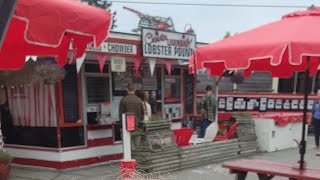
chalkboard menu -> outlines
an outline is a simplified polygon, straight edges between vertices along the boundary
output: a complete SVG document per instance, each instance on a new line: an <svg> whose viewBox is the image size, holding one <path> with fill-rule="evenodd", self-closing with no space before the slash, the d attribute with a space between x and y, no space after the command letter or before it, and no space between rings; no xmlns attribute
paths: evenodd
<svg viewBox="0 0 320 180"><path fill-rule="evenodd" d="M62 81L62 88L63 100L64 118L64 122L67 123L74 123L78 121L79 119L78 99L78 85L76 67L73 65L65 65L64 67L66 71L66 75L64 79Z"/></svg>
<svg viewBox="0 0 320 180"><path fill-rule="evenodd" d="M184 104L185 114L193 114L194 112L194 95L195 97L194 90L194 78L193 74L189 74L187 69L186 71L185 69L184 74L184 88L185 86L184 95L185 100Z"/></svg>

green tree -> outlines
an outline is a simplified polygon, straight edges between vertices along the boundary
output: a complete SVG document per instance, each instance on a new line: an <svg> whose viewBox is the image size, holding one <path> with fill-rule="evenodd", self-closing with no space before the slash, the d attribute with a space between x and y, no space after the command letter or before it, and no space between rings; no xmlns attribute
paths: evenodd
<svg viewBox="0 0 320 180"><path fill-rule="evenodd" d="M104 9L113 14L112 26L111 29L113 29L117 27L116 22L117 20L115 19L116 13L116 11L112 12L110 8L111 8L112 4L112 2L110 2L107 0L81 0L81 1L90 5Z"/></svg>

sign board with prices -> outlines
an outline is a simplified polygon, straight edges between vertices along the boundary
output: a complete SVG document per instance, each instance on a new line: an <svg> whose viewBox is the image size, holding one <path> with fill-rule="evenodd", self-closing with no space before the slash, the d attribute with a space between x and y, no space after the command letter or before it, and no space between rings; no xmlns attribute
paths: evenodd
<svg viewBox="0 0 320 180"><path fill-rule="evenodd" d="M267 106L268 110L274 110L275 108L275 99L268 99L268 105Z"/></svg>
<svg viewBox="0 0 320 180"><path fill-rule="evenodd" d="M188 60L193 53L196 46L196 36L192 34L181 33L165 31L158 30L154 29L144 28L142 30L142 40L143 56L146 57L158 58L171 59L183 59Z"/></svg>
<svg viewBox="0 0 320 180"><path fill-rule="evenodd" d="M219 97L218 100L219 98L218 103L218 110L223 111L226 109L226 99L223 97Z"/></svg>
<svg viewBox="0 0 320 180"><path fill-rule="evenodd" d="M129 44L115 43L107 42L103 42L98 48L94 48L91 43L88 45L86 51L97 52L110 53L119 54L136 55L137 53L137 46L135 45Z"/></svg>
<svg viewBox="0 0 320 180"><path fill-rule="evenodd" d="M278 110L282 110L283 108L283 99L276 99L275 104L275 109Z"/></svg>
<svg viewBox="0 0 320 180"><path fill-rule="evenodd" d="M234 110L246 110L246 99L242 97L236 97L234 101Z"/></svg>
<svg viewBox="0 0 320 180"><path fill-rule="evenodd" d="M294 99L292 100L291 101L291 110L298 110L299 108L299 100Z"/></svg>
<svg viewBox="0 0 320 180"><path fill-rule="evenodd" d="M249 99L247 103L247 110L259 110L259 103L258 99Z"/></svg>
<svg viewBox="0 0 320 180"><path fill-rule="evenodd" d="M291 101L286 99L285 101L284 99L283 105L283 109L286 110L290 110L291 108Z"/></svg>
<svg viewBox="0 0 320 180"><path fill-rule="evenodd" d="M268 108L268 98L264 97L261 97L259 101L259 111L262 112L266 112Z"/></svg>
<svg viewBox="0 0 320 180"><path fill-rule="evenodd" d="M114 72L126 72L126 59L123 57L117 57L113 56L112 58L111 56L111 71Z"/></svg>
<svg viewBox="0 0 320 180"><path fill-rule="evenodd" d="M227 97L226 100L226 111L233 111L234 109L233 110L234 102L234 97Z"/></svg>

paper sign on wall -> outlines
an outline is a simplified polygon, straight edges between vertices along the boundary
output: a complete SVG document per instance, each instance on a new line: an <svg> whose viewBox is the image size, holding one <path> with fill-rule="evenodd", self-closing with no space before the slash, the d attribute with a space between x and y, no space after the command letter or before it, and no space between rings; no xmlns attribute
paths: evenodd
<svg viewBox="0 0 320 180"><path fill-rule="evenodd" d="M260 103L259 106L259 111L263 112L267 111L267 106L268 98L264 97L261 97L259 103Z"/></svg>
<svg viewBox="0 0 320 180"><path fill-rule="evenodd" d="M126 72L126 59L123 57L118 57L115 56L111 57L111 71L114 72Z"/></svg>
<svg viewBox="0 0 320 180"><path fill-rule="evenodd" d="M267 108L271 110L275 109L275 99L268 99L268 103Z"/></svg>

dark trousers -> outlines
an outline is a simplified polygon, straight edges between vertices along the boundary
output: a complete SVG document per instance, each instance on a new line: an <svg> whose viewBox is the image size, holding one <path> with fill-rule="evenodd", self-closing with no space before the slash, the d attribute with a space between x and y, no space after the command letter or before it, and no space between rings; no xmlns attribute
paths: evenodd
<svg viewBox="0 0 320 180"><path fill-rule="evenodd" d="M315 139L315 143L317 147L319 147L319 143L320 131L320 120L314 119L313 120L314 131Z"/></svg>
<svg viewBox="0 0 320 180"><path fill-rule="evenodd" d="M200 137L198 138L204 138L205 133L207 128L211 123L212 122L207 119L202 119L200 129Z"/></svg>

